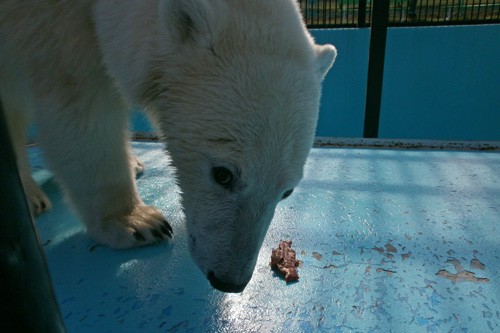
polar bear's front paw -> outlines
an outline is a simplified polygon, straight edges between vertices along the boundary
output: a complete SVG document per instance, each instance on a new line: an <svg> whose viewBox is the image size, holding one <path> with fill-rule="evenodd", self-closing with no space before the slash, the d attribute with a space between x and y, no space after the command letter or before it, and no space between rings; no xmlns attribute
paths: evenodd
<svg viewBox="0 0 500 333"><path fill-rule="evenodd" d="M143 162L135 156L134 155L130 157L130 164L133 171L136 176L136 177L142 175L144 172L144 167L145 169Z"/></svg>
<svg viewBox="0 0 500 333"><path fill-rule="evenodd" d="M172 237L172 228L160 212L156 208L151 206L140 205L135 207L130 215L110 218L101 222L96 228L88 228L89 235L97 242L117 249L123 249L148 245L159 242Z"/></svg>
<svg viewBox="0 0 500 333"><path fill-rule="evenodd" d="M30 195L28 199L30 203L30 205L34 215L37 216L52 208L51 202L50 201L43 192L41 192L36 195Z"/></svg>
<svg viewBox="0 0 500 333"><path fill-rule="evenodd" d="M32 215L37 216L51 209L51 203L43 191L33 179L30 175L22 175L21 177L26 197L29 204Z"/></svg>

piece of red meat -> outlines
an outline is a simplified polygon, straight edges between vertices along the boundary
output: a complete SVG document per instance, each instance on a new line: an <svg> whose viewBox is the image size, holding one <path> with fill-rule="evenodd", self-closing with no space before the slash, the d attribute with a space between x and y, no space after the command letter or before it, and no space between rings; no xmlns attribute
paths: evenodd
<svg viewBox="0 0 500 333"><path fill-rule="evenodd" d="M279 244L277 249L272 250L271 260L270 264L273 269L276 269L283 273L285 277L285 281L289 282L298 280L299 278L296 267L299 267L299 262L296 258L296 253L291 247L292 241L281 241Z"/></svg>

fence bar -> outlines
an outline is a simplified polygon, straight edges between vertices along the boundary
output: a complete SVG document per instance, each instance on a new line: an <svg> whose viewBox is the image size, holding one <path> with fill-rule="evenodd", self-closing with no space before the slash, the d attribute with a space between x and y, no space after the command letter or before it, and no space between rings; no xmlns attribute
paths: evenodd
<svg viewBox="0 0 500 333"><path fill-rule="evenodd" d="M41 250L25 196L17 168L15 157L10 141L2 107L0 99L0 210L1 214L0 229L0 321L3 332L33 332L54 333L65 332L60 312L52 288L45 260Z"/></svg>
<svg viewBox="0 0 500 333"><path fill-rule="evenodd" d="M390 8L389 27L416 26L459 25L494 24L500 23L500 0L386 0ZM316 29L327 28L345 28L366 27L371 25L370 19L373 1L363 0L299 0L307 27Z"/></svg>
<svg viewBox="0 0 500 333"><path fill-rule="evenodd" d="M378 138L380 111L382 94L383 76L385 56L386 42L389 11L389 2L385 0L374 0L372 11L370 42L370 51L368 68L367 93L364 126L364 138Z"/></svg>
<svg viewBox="0 0 500 333"><path fill-rule="evenodd" d="M359 1L358 14L358 19L357 26L360 27L365 27L366 25L366 0L361 0Z"/></svg>

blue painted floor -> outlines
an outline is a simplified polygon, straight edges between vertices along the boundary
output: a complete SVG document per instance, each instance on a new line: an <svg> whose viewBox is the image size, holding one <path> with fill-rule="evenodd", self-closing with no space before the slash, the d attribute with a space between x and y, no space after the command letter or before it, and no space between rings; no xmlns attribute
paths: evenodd
<svg viewBox="0 0 500 333"><path fill-rule="evenodd" d="M213 290L190 258L176 189L159 143L133 143L136 154L146 163L147 171L137 182L144 202L158 206L169 219L176 232L172 241L146 248L120 251L98 246L86 236L81 225L70 211L52 177L43 167L38 149L31 148L35 177L48 193L54 205L53 210L38 219L37 224L62 314L69 332L500 332L500 152L467 152L352 149L313 149L305 169L305 177L291 197L278 205L275 217L263 246L252 281L242 294L226 294ZM269 268L271 250L281 239L292 240L301 264L299 283L287 284Z"/></svg>

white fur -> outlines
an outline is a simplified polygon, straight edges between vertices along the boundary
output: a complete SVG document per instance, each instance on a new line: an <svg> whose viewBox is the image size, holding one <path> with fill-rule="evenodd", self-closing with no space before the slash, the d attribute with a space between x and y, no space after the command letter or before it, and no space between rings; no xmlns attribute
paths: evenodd
<svg viewBox="0 0 500 333"><path fill-rule="evenodd" d="M336 51L332 45L316 46L301 20L297 4L291 0L163 0L141 1L131 0L31 1L3 0L0 5L0 89L7 113L26 190L34 206L49 205L49 201L29 176L22 135L27 121L16 121L16 114L35 114L46 159L84 222L90 235L97 241L116 248L124 248L148 244L166 236L164 217L155 208L145 206L137 194L133 170L142 171L142 165L129 153L126 109L131 105L142 105L156 121L168 146L181 188L192 256L205 274L215 276L228 291L239 290L250 280L259 250L278 202L286 191L292 189L301 180L303 166L312 143L317 119L321 82L335 59ZM234 181L228 189L216 183L212 174L213 167L224 167L232 171Z"/></svg>

